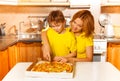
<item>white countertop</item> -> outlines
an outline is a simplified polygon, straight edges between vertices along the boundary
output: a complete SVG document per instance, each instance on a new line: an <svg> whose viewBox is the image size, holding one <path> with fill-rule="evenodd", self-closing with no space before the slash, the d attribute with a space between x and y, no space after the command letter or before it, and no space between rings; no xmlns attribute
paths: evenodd
<svg viewBox="0 0 120 81"><path fill-rule="evenodd" d="M21 62L23 63L19 63L14 66L16 67L12 67L14 68L6 75L2 81L120 81L120 71L113 66L113 65L108 62L77 62L76 65L74 76L72 79L68 79L52 78L30 78L29 76L29 78L25 76L25 72L28 67L31 63L32 62Z"/></svg>

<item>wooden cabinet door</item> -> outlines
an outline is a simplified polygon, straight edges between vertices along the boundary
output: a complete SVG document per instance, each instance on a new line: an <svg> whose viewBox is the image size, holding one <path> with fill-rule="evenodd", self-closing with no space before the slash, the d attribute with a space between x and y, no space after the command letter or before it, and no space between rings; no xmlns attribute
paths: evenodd
<svg viewBox="0 0 120 81"><path fill-rule="evenodd" d="M30 43L25 43L19 42L17 46L18 46L18 52L19 52L17 57L19 62L33 62L37 60L37 58L42 58L42 54L41 43L36 42Z"/></svg>
<svg viewBox="0 0 120 81"><path fill-rule="evenodd" d="M120 70L120 43L108 43L107 54L107 61L111 63L117 68Z"/></svg>
<svg viewBox="0 0 120 81"><path fill-rule="evenodd" d="M0 51L0 81L2 80L4 76L8 73L9 69L8 62L8 51L6 50L2 51Z"/></svg>
<svg viewBox="0 0 120 81"><path fill-rule="evenodd" d="M9 60L9 64L10 70L18 61L18 57L17 59L18 55L18 48L16 44L15 45L8 47L9 58L8 56Z"/></svg>
<svg viewBox="0 0 120 81"><path fill-rule="evenodd" d="M42 58L42 54L41 43L34 42L32 43L28 43L18 42L18 43L8 48L9 56L9 65L10 69L13 68L14 65L19 62L33 62L37 60L37 58Z"/></svg>

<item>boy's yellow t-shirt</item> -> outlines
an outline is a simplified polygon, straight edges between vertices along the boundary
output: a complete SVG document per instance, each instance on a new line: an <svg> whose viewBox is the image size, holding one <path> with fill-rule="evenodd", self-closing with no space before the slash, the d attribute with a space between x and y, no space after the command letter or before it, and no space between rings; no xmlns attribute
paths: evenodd
<svg viewBox="0 0 120 81"><path fill-rule="evenodd" d="M90 37L85 37L84 35L85 33L80 34L82 35L76 36L77 44L77 58L86 58L86 47L89 46L93 46L93 37L92 36Z"/></svg>
<svg viewBox="0 0 120 81"><path fill-rule="evenodd" d="M49 42L52 52L54 56L65 56L71 52L75 52L76 50L76 42L74 34L69 31L70 30L66 28L66 32L62 34L59 34L51 28L50 27L47 31L47 34Z"/></svg>

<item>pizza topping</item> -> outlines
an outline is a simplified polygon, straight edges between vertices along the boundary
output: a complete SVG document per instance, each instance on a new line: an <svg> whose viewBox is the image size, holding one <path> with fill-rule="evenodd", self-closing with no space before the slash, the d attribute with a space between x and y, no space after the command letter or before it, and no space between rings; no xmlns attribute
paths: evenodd
<svg viewBox="0 0 120 81"><path fill-rule="evenodd" d="M72 64L68 63L54 62L45 62L37 64L32 68L32 71L41 72L72 72L73 68Z"/></svg>

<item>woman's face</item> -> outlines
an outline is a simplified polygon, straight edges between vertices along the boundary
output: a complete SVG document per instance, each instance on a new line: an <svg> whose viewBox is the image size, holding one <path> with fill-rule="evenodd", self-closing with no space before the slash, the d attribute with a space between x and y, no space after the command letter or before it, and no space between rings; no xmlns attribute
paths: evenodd
<svg viewBox="0 0 120 81"><path fill-rule="evenodd" d="M78 33L82 30L83 26L83 22L80 18L76 18L75 20L71 22L71 31L75 33Z"/></svg>

